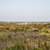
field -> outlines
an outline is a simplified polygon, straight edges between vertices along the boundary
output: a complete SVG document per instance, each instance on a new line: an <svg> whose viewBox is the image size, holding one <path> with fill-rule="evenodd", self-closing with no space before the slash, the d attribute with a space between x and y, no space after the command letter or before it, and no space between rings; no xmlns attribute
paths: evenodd
<svg viewBox="0 0 50 50"><path fill-rule="evenodd" d="M9 22L11 23L5 22L0 22L0 50L50 50L50 23L33 23L35 22L29 23L17 23Z"/></svg>

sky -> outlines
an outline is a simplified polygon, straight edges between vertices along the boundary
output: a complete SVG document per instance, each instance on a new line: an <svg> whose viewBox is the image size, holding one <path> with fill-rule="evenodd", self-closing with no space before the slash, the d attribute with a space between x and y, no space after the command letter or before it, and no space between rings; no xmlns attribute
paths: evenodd
<svg viewBox="0 0 50 50"><path fill-rule="evenodd" d="M38 22L36 21L41 22L39 21L45 22L43 21L47 22L45 21L50 22L50 0L0 0L0 21L18 21L23 22L21 21L28 22Z"/></svg>

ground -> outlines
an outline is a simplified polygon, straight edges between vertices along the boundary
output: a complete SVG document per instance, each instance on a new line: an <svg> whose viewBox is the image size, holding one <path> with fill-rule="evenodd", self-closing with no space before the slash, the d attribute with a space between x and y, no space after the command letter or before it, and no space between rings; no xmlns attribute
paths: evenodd
<svg viewBox="0 0 50 50"><path fill-rule="evenodd" d="M34 24L35 23L27 24L22 24L24 25L13 23L0 23L0 50L50 50L50 24L49 23L45 24L44 23L36 24L38 23Z"/></svg>

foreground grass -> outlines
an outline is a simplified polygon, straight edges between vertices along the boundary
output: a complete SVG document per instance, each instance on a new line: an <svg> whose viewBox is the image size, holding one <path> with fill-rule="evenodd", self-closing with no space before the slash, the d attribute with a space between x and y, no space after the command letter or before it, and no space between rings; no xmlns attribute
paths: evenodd
<svg viewBox="0 0 50 50"><path fill-rule="evenodd" d="M36 32L32 33L34 32L15 32L17 33L13 32L9 32L1 31L0 34L0 50L50 50L50 40L49 42L50 38L48 35L42 35L36 33L38 32L34 33ZM35 33L35 35L33 34Z"/></svg>

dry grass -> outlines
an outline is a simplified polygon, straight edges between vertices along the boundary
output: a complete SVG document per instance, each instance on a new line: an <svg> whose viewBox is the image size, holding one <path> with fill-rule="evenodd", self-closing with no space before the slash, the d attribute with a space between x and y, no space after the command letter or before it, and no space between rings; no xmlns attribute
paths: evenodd
<svg viewBox="0 0 50 50"><path fill-rule="evenodd" d="M19 25L15 23L0 23L0 50L50 50L50 24L46 23L48 24L32 24L34 23L30 24L27 24Z"/></svg>

